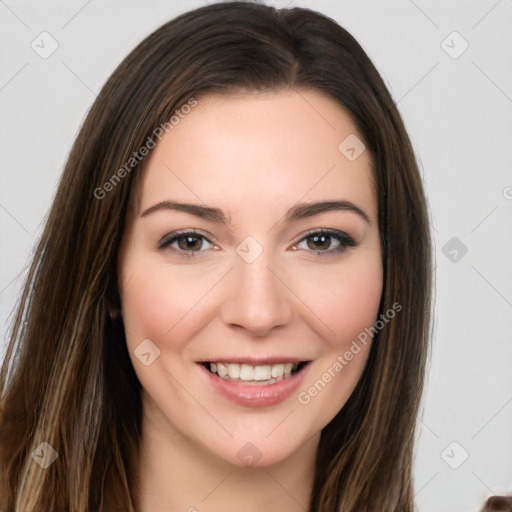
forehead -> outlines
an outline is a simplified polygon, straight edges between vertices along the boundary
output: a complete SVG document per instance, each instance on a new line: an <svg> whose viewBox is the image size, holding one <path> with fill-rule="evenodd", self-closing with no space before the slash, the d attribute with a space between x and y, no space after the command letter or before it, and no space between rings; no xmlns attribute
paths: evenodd
<svg viewBox="0 0 512 512"><path fill-rule="evenodd" d="M372 162L368 151L364 151L355 159L347 158L345 141L358 144L357 151L361 151L362 141L351 118L341 105L316 90L267 93L250 93L239 95L206 96L198 100L197 106L181 116L152 152L140 183L139 198L139 211L153 203L171 198L206 203L229 209L229 203L235 201L240 206L286 204L301 201L341 197L365 204L371 209L375 207L372 173Z"/></svg>

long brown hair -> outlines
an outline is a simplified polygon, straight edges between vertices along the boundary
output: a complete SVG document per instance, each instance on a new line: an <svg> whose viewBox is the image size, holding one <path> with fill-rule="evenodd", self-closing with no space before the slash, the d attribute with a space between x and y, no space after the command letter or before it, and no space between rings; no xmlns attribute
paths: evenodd
<svg viewBox="0 0 512 512"><path fill-rule="evenodd" d="M126 168L134 152L187 101L213 93L227 94L253 91L318 90L337 101L349 112L372 157L377 194L384 277L380 315L399 303L404 311L381 329L375 337L363 375L345 406L322 431L309 510L326 512L413 511L412 459L415 427L428 352L431 282L429 226L425 198L412 147L397 108L372 62L352 36L332 20L314 11L298 8L280 10L250 2L228 2L197 9L168 22L138 45L111 76L95 101L74 144L35 254L18 308L0 378L0 511L137 511L137 456L141 435L141 387L130 362L121 319L111 314L118 304L116 260L130 202L146 159ZM45 470L35 460L47 452L46 441L59 457Z"/></svg>

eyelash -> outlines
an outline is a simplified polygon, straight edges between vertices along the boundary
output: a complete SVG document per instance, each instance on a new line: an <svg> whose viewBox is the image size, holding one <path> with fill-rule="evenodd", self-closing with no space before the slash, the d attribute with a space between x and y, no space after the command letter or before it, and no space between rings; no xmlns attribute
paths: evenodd
<svg viewBox="0 0 512 512"><path fill-rule="evenodd" d="M338 255L342 253L348 248L358 246L350 236L343 232L338 230L324 228L322 229L315 229L310 231L297 242L293 244L294 247L300 243L314 236L327 236L332 238L338 240L339 244L335 249L319 250L310 249L309 251L321 256L326 257ZM213 243L204 235L194 230L182 230L184 231L170 233L164 236L158 243L158 249L164 249L171 246L176 241L189 237L205 240L211 244ZM193 258L199 256L197 254L205 251L194 251L177 249L173 248L172 250L176 251L180 257L187 258Z"/></svg>

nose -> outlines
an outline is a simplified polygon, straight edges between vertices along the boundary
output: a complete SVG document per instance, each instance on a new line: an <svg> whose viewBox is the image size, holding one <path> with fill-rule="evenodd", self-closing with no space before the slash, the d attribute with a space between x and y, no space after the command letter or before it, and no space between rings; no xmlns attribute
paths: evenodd
<svg viewBox="0 0 512 512"><path fill-rule="evenodd" d="M248 263L238 256L233 269L230 273L230 280L227 284L229 289L221 308L221 317L224 323L231 327L235 326L246 330L254 336L260 337L264 336L276 327L283 326L289 323L293 315L292 305L290 301L290 291L280 278L279 272L269 266L270 262L263 253L255 262Z"/></svg>

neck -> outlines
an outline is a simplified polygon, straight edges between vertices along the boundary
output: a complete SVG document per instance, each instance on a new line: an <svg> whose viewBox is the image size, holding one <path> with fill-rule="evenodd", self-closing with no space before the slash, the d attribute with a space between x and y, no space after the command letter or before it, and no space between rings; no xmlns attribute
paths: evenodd
<svg viewBox="0 0 512 512"><path fill-rule="evenodd" d="M141 450L140 455L140 512L204 512L240 512L279 512L303 512L307 510L313 483L315 459L320 433L315 434L307 443L284 460L272 465L259 468L246 468L233 465L209 451L175 429L146 394L144 401Z"/></svg>

